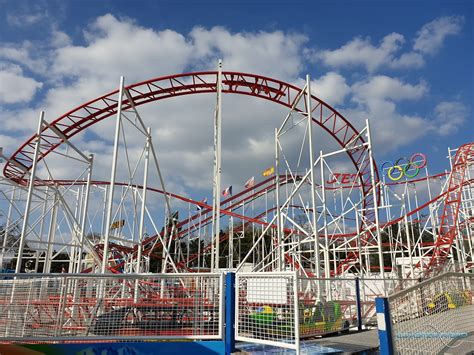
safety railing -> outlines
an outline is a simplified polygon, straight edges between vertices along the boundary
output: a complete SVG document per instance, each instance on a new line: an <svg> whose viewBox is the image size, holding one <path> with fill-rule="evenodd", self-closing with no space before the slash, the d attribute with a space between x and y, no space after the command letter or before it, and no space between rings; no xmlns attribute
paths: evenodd
<svg viewBox="0 0 474 355"><path fill-rule="evenodd" d="M473 303L474 275L463 273L445 273L387 297L391 321L391 337L396 352L403 354L434 354L448 352L457 353L466 337L474 333L474 307Z"/></svg>
<svg viewBox="0 0 474 355"><path fill-rule="evenodd" d="M419 283L417 279L386 278L384 279L376 278L360 278L360 296L362 319L362 324L365 326L376 326L377 322L376 318L375 301L376 297L385 297L410 287Z"/></svg>
<svg viewBox="0 0 474 355"><path fill-rule="evenodd" d="M237 273L235 286L236 290L235 335L236 340L272 345L298 350L299 346L298 294L296 272L273 273Z"/></svg>
<svg viewBox="0 0 474 355"><path fill-rule="evenodd" d="M263 273L236 273L236 340L247 341L262 344L266 344L289 348L298 349L300 339L334 333L348 332L352 327L362 331L363 325L376 325L375 298L412 285L417 280L384 279L330 278L332 279L315 278L299 276L296 272L267 272Z"/></svg>
<svg viewBox="0 0 474 355"><path fill-rule="evenodd" d="M94 341L110 340L115 341L140 341L154 339L222 339L224 322L224 278L222 274L195 273L189 274L90 275L86 274L16 274L0 275L0 343L16 342L31 343Z"/></svg>

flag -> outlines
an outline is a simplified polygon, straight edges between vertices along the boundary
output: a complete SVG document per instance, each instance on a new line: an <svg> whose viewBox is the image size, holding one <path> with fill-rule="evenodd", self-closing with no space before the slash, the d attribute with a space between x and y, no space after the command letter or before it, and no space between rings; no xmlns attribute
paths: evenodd
<svg viewBox="0 0 474 355"><path fill-rule="evenodd" d="M261 174L264 176L272 176L270 175L274 174L275 169L273 168L275 167L271 167L267 169Z"/></svg>
<svg viewBox="0 0 474 355"><path fill-rule="evenodd" d="M200 202L204 204L207 204L207 198L203 198ZM197 205L196 208L199 212L201 210L204 208L199 205Z"/></svg>
<svg viewBox="0 0 474 355"><path fill-rule="evenodd" d="M227 197L231 195L232 195L232 186L227 187L224 191L223 189L222 194L224 197Z"/></svg>
<svg viewBox="0 0 474 355"><path fill-rule="evenodd" d="M255 184L255 177L252 177L246 181L244 185L245 188L250 188L254 186Z"/></svg>

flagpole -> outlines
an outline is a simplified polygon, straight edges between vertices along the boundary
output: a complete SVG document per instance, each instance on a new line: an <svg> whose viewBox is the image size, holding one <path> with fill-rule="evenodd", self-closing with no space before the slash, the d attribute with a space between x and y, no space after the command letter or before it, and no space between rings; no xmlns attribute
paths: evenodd
<svg viewBox="0 0 474 355"><path fill-rule="evenodd" d="M222 60L219 59L218 64L217 83L216 81L217 100L215 112L214 129L214 173L213 206L213 216L212 220L213 230L212 242L211 265L211 271L214 271L219 268L220 225L220 212L221 174L221 118L222 74Z"/></svg>

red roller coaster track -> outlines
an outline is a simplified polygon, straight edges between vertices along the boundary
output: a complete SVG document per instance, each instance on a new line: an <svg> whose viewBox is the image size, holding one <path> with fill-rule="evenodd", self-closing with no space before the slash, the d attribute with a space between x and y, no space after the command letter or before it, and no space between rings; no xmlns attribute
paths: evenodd
<svg viewBox="0 0 474 355"><path fill-rule="evenodd" d="M458 218L462 195L462 190L467 178L467 170L470 163L474 162L474 141L463 145L458 149L454 158L447 191L444 203L440 226L440 232L429 262L425 267L428 273L440 269L445 263L450 253L451 248L458 231Z"/></svg>
<svg viewBox="0 0 474 355"><path fill-rule="evenodd" d="M357 149L347 149L347 154L358 172L360 186L364 200L363 207L366 221L373 221L375 217L374 201L371 191L370 166L367 152L368 148L363 138L350 122L330 106L312 94L312 120L329 133L342 148L350 148L349 144L357 146ZM123 109L173 97L203 93L215 93L217 89L217 71L173 75L149 80L130 85L126 87L130 95L130 99L125 99L122 104ZM84 104L55 119L49 126L42 129L42 142L39 153L39 161L63 143L63 138L58 136L52 129L59 130L68 140L88 127L116 114L118 101L117 99L118 89ZM264 99L291 108L295 103L302 90L293 85L267 77L252 74L226 71L222 73L223 93L247 95ZM4 167L4 176L18 183L26 183L26 173L31 169L33 160L36 135L32 135L11 157ZM306 100L300 100L294 111L306 112ZM342 263L346 266L357 259L357 255L353 254ZM361 239L362 244L368 242L369 234Z"/></svg>

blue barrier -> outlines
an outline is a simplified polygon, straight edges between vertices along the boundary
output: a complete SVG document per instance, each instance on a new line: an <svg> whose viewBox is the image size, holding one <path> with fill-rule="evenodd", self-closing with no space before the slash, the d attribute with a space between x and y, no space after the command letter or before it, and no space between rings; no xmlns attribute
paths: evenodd
<svg viewBox="0 0 474 355"><path fill-rule="evenodd" d="M388 299L385 297L375 298L376 309L378 328L378 332L380 347L380 353L384 355L393 355L394 351L392 333L392 324L390 314Z"/></svg>
<svg viewBox="0 0 474 355"><path fill-rule="evenodd" d="M357 276L355 279L356 304L357 312L357 327L359 332L362 331L362 311L361 307L360 290L360 280Z"/></svg>
<svg viewBox="0 0 474 355"><path fill-rule="evenodd" d="M230 354L235 351L235 273L231 272L226 274L225 297L225 320L226 324L225 329L225 348L226 354Z"/></svg>

